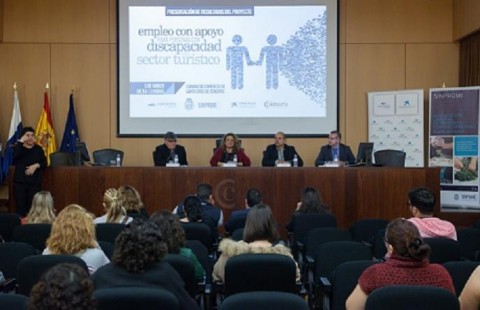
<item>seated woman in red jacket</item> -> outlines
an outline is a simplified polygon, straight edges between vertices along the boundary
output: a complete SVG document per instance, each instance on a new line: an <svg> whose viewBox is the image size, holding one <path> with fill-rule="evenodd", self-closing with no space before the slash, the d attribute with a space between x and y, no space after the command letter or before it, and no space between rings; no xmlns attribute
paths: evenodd
<svg viewBox="0 0 480 310"><path fill-rule="evenodd" d="M239 139L235 134L231 133L225 134L219 147L215 151L210 161L211 166L224 166L225 163L232 163L236 162L237 166L251 166L251 161L240 146Z"/></svg>
<svg viewBox="0 0 480 310"><path fill-rule="evenodd" d="M389 257L385 263L376 264L366 269L359 278L357 286L347 300L346 307L348 310L355 309L364 309L368 295L376 289L386 286L397 285L417 285L434 286L443 288L455 294L455 290L453 286L452 280L448 272L443 266L436 264L430 264L428 258L430 252L430 248L428 244L424 243L416 226L407 220L403 219L396 219L389 223L386 230L385 240Z"/></svg>

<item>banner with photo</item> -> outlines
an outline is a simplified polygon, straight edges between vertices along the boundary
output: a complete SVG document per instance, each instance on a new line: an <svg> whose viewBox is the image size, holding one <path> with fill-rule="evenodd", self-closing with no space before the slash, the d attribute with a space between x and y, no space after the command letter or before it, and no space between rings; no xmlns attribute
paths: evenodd
<svg viewBox="0 0 480 310"><path fill-rule="evenodd" d="M380 150L389 149L400 150L406 152L406 156L405 167L424 167L424 148L423 143L424 139L423 104L423 90L412 90L381 92L372 92L368 93L369 126L368 125L369 141L374 143L374 148L373 152Z"/></svg>
<svg viewBox="0 0 480 310"><path fill-rule="evenodd" d="M441 189L441 212L480 212L478 168L479 144L479 111L480 87L468 87L466 88L443 88L430 90L430 110L429 167L441 167L440 177Z"/></svg>

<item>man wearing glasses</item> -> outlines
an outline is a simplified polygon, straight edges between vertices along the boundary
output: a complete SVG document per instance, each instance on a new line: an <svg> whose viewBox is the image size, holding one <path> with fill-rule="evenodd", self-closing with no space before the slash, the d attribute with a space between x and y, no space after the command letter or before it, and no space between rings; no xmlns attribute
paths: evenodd
<svg viewBox="0 0 480 310"><path fill-rule="evenodd" d="M177 135L173 132L170 131L165 134L164 139L164 143L156 147L153 155L154 159L155 166L165 166L169 163L173 163L178 164L182 166L188 165L186 152L185 148L177 143Z"/></svg>
<svg viewBox="0 0 480 310"><path fill-rule="evenodd" d="M318 156L315 161L315 166L321 166L329 162L338 162L343 165L351 165L355 164L355 158L349 146L341 143L341 133L335 130L330 132L328 139L328 144L322 147Z"/></svg>

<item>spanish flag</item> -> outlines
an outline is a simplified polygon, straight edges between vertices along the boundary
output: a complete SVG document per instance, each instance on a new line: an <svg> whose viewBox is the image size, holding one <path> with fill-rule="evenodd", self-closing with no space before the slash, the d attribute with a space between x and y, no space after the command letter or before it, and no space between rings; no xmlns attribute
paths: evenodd
<svg viewBox="0 0 480 310"><path fill-rule="evenodd" d="M37 124L35 133L37 141L37 144L41 146L44 151L47 161L48 165L50 165L50 161L49 154L56 152L56 145L55 136L49 103L47 90L44 94L44 104L43 109L41 113L40 118Z"/></svg>

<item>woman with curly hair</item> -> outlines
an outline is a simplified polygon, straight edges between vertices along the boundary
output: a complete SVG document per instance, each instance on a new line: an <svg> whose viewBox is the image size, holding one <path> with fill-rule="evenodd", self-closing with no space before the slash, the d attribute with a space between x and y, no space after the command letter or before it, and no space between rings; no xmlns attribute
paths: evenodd
<svg viewBox="0 0 480 310"><path fill-rule="evenodd" d="M125 185L118 188L118 192L119 198L123 207L124 207L126 211L128 216L134 218L138 217L149 218L149 215L144 207L143 203L141 199L141 195L133 186Z"/></svg>
<svg viewBox="0 0 480 310"><path fill-rule="evenodd" d="M443 266L436 264L429 264L428 257L431 250L429 245L424 242L416 226L407 220L403 219L396 219L389 223L386 229L385 242L387 247L388 257L387 262L376 264L367 268L362 274L359 279L356 287L347 300L346 305L346 309L364 309L368 295L376 289L386 286L397 285L419 285L440 287L449 291L455 295L455 290L450 276L448 272Z"/></svg>
<svg viewBox="0 0 480 310"><path fill-rule="evenodd" d="M151 217L151 221L155 223L159 228L164 237L168 253L179 254L188 258L193 262L195 269L195 273L197 280L203 280L205 276L205 271L204 269L191 249L185 247L185 231L181 226L178 217L174 215L168 210L165 210L154 213Z"/></svg>
<svg viewBox="0 0 480 310"><path fill-rule="evenodd" d="M103 204L105 211L106 209L106 214L102 216L95 218L94 221L95 224L104 223L118 223L127 224L133 220L131 217L127 216L127 212L123 206L120 200L120 196L117 189L113 188L110 188L105 191L103 198Z"/></svg>
<svg viewBox="0 0 480 310"><path fill-rule="evenodd" d="M55 212L53 204L53 199L51 193L48 191L40 191L35 194L32 201L32 205L28 214L25 218L22 218L22 224L51 224L55 219Z"/></svg>
<svg viewBox="0 0 480 310"><path fill-rule="evenodd" d="M127 286L156 287L164 289L169 291L177 297L182 309L198 309L198 305L195 302L185 290L183 280L170 264L164 261L163 258L167 252L167 246L157 225L149 220L137 218L122 231L117 238L111 263L100 268L92 277L94 284L96 290L106 288L123 287Z"/></svg>
<svg viewBox="0 0 480 310"><path fill-rule="evenodd" d="M72 264L62 263L50 268L33 287L31 291L28 306L28 310L60 310L64 309L77 310L92 310L97 309L96 303L92 296L93 290L93 284L85 270L76 264Z"/></svg>
<svg viewBox="0 0 480 310"><path fill-rule="evenodd" d="M47 247L43 252L44 255L52 254L71 255L77 256L85 261L89 269L91 275L100 267L110 262L109 259L100 248L96 240L95 233L95 229L92 217L83 207L72 203L62 210L52 225L52 229L49 237L46 243Z"/></svg>

